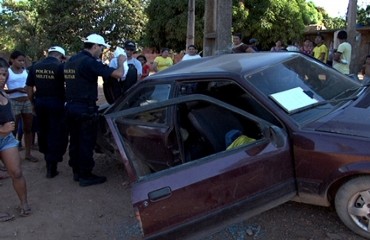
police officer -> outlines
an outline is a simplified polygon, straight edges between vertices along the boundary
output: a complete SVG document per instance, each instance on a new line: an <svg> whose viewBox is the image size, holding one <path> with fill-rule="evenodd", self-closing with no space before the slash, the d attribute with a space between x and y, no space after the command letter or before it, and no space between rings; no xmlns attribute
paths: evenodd
<svg viewBox="0 0 370 240"><path fill-rule="evenodd" d="M99 60L104 48L109 47L102 36L95 34L91 34L84 40L84 49L76 55L72 56L65 64L64 73L66 84L66 105L67 123L70 135L69 156L69 164L73 170L73 179L79 182L79 186L87 186L104 183L107 177L94 175L92 171L95 164L93 157L93 153L96 142L98 122L98 113L96 104L97 98L98 76L102 76L104 80L110 76L119 79L123 73L123 63L126 58L122 55L118 56L118 69L111 68L104 64Z"/></svg>
<svg viewBox="0 0 370 240"><path fill-rule="evenodd" d="M54 46L48 49L48 56L43 60L35 64L30 68L26 83L28 96L34 104L35 112L36 112L39 129L38 137L39 151L43 153L46 164L47 171L46 178L52 178L58 175L57 164L63 160L63 156L66 150L68 140L65 122L65 112L64 108L65 100L64 75L62 62L65 57L65 50L58 46Z"/></svg>

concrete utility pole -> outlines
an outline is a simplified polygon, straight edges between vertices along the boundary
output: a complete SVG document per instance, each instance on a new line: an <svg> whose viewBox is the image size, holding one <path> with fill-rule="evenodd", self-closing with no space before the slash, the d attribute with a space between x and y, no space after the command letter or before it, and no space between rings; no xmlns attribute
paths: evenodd
<svg viewBox="0 0 370 240"><path fill-rule="evenodd" d="M186 49L187 49L189 45L193 45L194 44L195 28L195 0L189 0L188 3L188 15L187 30Z"/></svg>
<svg viewBox="0 0 370 240"><path fill-rule="evenodd" d="M205 0L204 29L203 54L203 56L209 56L222 53L230 50L232 41L231 37L232 17L232 0Z"/></svg>
<svg viewBox="0 0 370 240"><path fill-rule="evenodd" d="M357 7L357 0L349 0L347 12L347 27L346 32L347 30L348 37L347 41L351 44L352 48L352 52L350 68L350 73L358 74L360 70L360 59L358 59L360 55L360 45L361 35L360 33L356 31Z"/></svg>

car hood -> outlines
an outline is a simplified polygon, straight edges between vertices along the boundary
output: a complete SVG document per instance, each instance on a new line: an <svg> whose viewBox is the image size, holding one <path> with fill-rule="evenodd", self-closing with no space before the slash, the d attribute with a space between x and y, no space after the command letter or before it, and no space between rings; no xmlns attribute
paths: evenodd
<svg viewBox="0 0 370 240"><path fill-rule="evenodd" d="M327 132L337 133L345 135L357 136L370 138L370 106L365 106L353 105L346 108L336 112L316 122L316 131L320 131Z"/></svg>

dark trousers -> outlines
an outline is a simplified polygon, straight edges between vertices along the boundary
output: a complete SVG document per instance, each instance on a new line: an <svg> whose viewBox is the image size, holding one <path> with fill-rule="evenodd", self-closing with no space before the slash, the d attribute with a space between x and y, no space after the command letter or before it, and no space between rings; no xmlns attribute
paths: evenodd
<svg viewBox="0 0 370 240"><path fill-rule="evenodd" d="M67 124L70 136L69 155L70 158L69 163L73 170L73 172L79 174L80 177L88 176L91 172L95 164L93 157L94 148L96 143L98 126L98 119L97 108L95 105L91 105L83 103L77 103L67 103L66 108Z"/></svg>
<svg viewBox="0 0 370 240"><path fill-rule="evenodd" d="M37 116L38 132L38 137L39 151L44 154L45 160L48 163L57 163L63 161L63 156L66 151L67 146L68 142L68 137L65 119L64 101L60 99L54 98L40 98L35 98L35 111Z"/></svg>

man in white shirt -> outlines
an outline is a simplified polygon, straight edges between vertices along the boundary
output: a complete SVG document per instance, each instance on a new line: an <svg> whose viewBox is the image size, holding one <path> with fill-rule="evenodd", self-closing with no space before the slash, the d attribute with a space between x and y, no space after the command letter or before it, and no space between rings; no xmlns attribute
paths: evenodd
<svg viewBox="0 0 370 240"><path fill-rule="evenodd" d="M109 68L110 67L117 69L118 67L118 59L120 55L123 55L126 59L123 64L124 72L121 78L122 80L126 77L128 70L127 55L125 51L125 50L118 46L117 46L113 54L114 54L114 56L111 60L109 64Z"/></svg>
<svg viewBox="0 0 370 240"><path fill-rule="evenodd" d="M184 55L182 59L182 61L187 60L189 60L201 58L202 57L198 54L197 53L197 49L195 45L189 45L187 50L187 54Z"/></svg>
<svg viewBox="0 0 370 240"><path fill-rule="evenodd" d="M127 57L127 63L129 66L130 69L130 64L134 65L137 71L137 79L140 79L142 74L142 66L141 62L136 59L133 55L136 50L136 46L135 42L131 41L132 40L127 40L124 45L125 50Z"/></svg>
<svg viewBox="0 0 370 240"><path fill-rule="evenodd" d="M350 74L350 70L349 68L351 60L351 53L352 49L351 45L347 41L347 32L343 30L338 32L337 37L339 41L339 45L338 48L334 54L333 59L333 68L344 74Z"/></svg>

